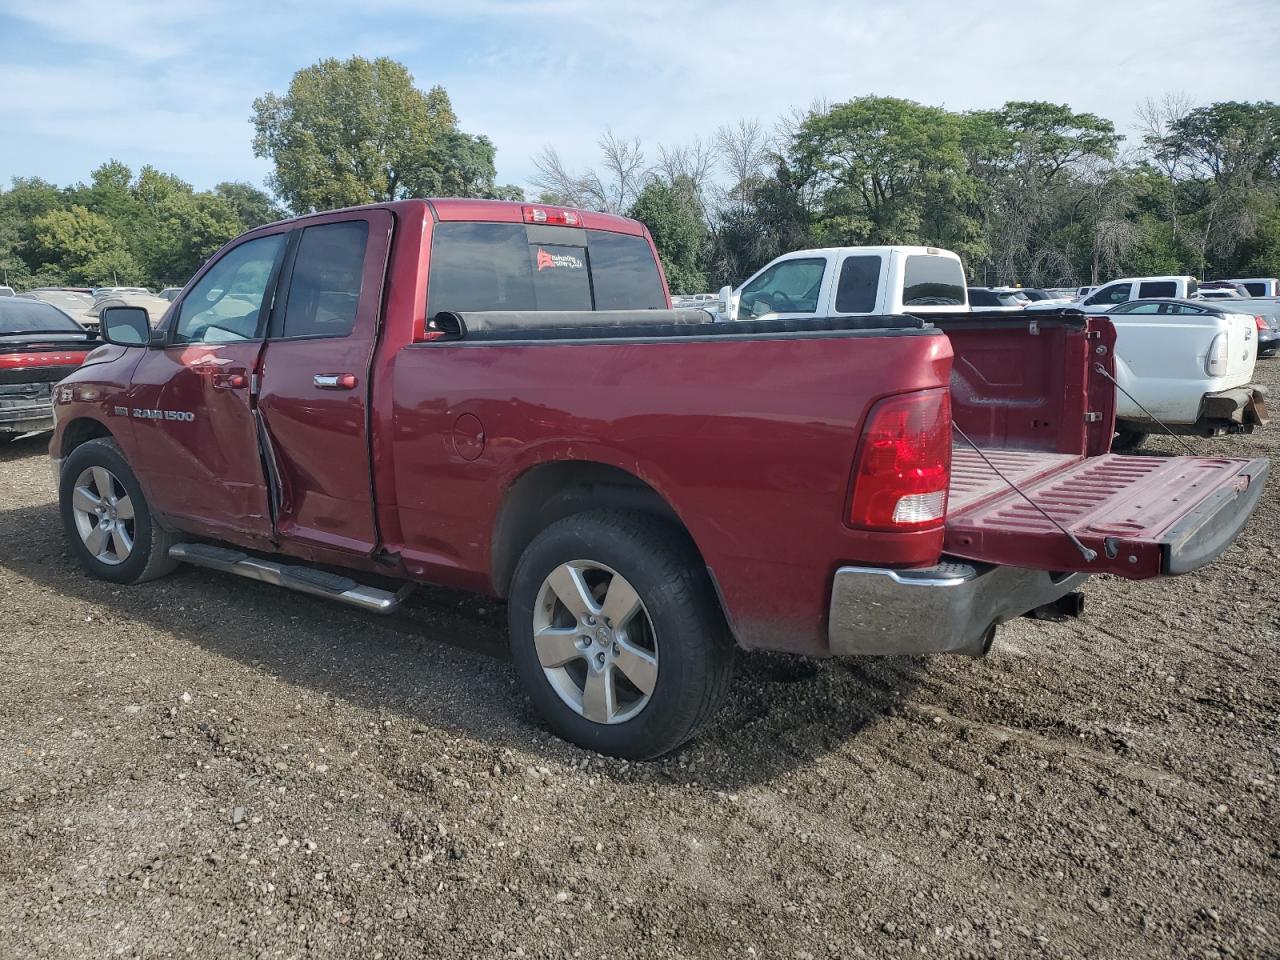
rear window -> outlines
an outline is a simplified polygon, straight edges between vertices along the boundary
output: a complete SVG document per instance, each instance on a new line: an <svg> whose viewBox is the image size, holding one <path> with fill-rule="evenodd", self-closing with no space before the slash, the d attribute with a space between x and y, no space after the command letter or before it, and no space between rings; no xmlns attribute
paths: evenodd
<svg viewBox="0 0 1280 960"><path fill-rule="evenodd" d="M837 313L869 313L875 310L882 259L878 256L851 256L846 258L842 264L838 283L835 308Z"/></svg>
<svg viewBox="0 0 1280 960"><path fill-rule="evenodd" d="M1242 284L1253 297L1263 297L1267 295L1267 285L1263 282L1250 282Z"/></svg>
<svg viewBox="0 0 1280 960"><path fill-rule="evenodd" d="M6 296L0 303L0 335L11 334L82 331L81 327L59 309L47 303L21 298Z"/></svg>
<svg viewBox="0 0 1280 960"><path fill-rule="evenodd" d="M1172 281L1153 281L1141 283L1139 287L1138 299L1150 298L1170 298L1176 296L1176 283Z"/></svg>
<svg viewBox="0 0 1280 960"><path fill-rule="evenodd" d="M966 301L965 277L959 261L947 257L924 255L907 256L904 277L903 302L905 306L947 306L964 305Z"/></svg>
<svg viewBox="0 0 1280 960"><path fill-rule="evenodd" d="M442 312L649 309L664 309L667 303L654 255L644 238L593 230L504 223L447 222L436 225L432 243L427 309L430 316Z"/></svg>

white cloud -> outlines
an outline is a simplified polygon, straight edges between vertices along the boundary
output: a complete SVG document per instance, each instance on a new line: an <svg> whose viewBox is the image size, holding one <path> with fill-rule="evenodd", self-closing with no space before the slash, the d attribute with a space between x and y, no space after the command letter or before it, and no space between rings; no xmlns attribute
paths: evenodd
<svg viewBox="0 0 1280 960"><path fill-rule="evenodd" d="M1274 65L1280 56L1273 5L1265 0L1233 0L1208 8L1199 0L1062 3L1031 0L1012 6L995 0L871 2L728 0L530 0L369 0L357 7L331 0L292 4L63 0L15 5L0 0L0 14L23 24L50 50L0 50L0 80L11 93L7 106L8 143L0 142L0 177L74 168L78 179L108 156L146 157L203 187L227 177L260 179L267 166L251 157L249 116L252 97L285 87L292 72L324 56L389 55L405 62L421 85L445 84L466 131L488 134L497 146L500 180L525 183L533 171L531 156L550 142L575 166L595 160L595 139L607 127L650 144L683 142L745 115L772 124L776 117L819 98L835 101L872 93L901 96L954 109L990 107L1012 99L1046 99L1101 114L1127 129L1139 99L1183 90L1199 101L1275 98Z"/></svg>

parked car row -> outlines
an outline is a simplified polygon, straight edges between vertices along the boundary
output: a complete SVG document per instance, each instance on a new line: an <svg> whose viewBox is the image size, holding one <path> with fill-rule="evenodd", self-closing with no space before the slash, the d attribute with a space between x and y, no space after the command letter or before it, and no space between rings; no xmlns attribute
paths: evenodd
<svg viewBox="0 0 1280 960"><path fill-rule="evenodd" d="M144 307L153 324L158 323L173 298L173 293L168 298L151 294L145 287L112 287L88 288L64 287L40 287L19 294L17 298L38 300L56 307L86 330L96 331L99 327L99 315L105 305L132 305ZM165 288L171 292L182 288Z"/></svg>

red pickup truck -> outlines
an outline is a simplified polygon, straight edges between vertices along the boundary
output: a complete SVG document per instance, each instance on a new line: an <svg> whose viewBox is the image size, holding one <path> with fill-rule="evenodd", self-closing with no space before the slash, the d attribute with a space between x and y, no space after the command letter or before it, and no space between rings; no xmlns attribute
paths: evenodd
<svg viewBox="0 0 1280 960"><path fill-rule="evenodd" d="M1138 579L1190 571L1217 556L1239 533L1264 487L1267 461L1109 455L1113 427L1112 328L1104 318L1046 314L1018 323L963 314L716 322L704 311L673 311L648 231L629 219L551 207L455 199L406 201L309 216L256 229L228 244L194 277L153 332L136 307L103 311L104 344L55 389L55 457L63 521L76 554L92 574L126 584L152 579L187 561L386 613L419 581L506 597L514 664L525 689L559 735L597 751L635 758L657 755L685 741L721 702L737 645L821 656L986 652L998 623L1032 612L1077 612L1077 586L1094 571Z"/></svg>

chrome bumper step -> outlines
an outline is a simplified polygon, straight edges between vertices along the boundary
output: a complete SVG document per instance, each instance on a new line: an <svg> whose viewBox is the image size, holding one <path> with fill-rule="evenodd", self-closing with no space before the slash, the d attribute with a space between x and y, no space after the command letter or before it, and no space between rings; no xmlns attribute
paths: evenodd
<svg viewBox="0 0 1280 960"><path fill-rule="evenodd" d="M199 543L181 543L170 548L169 555L175 560L287 588L295 591L336 601L380 614L388 614L398 608L411 588L412 584L395 593L382 589L360 584L352 579L299 565L291 565L254 556L234 549Z"/></svg>

